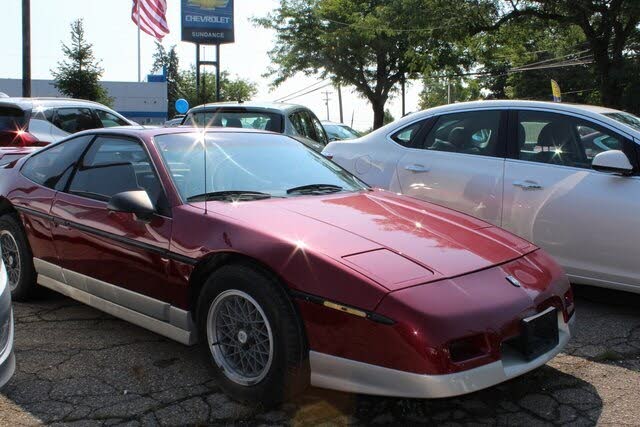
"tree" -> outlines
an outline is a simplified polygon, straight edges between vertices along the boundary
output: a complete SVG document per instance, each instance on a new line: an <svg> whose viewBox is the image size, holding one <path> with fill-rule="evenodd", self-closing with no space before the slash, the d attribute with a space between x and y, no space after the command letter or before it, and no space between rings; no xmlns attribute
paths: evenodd
<svg viewBox="0 0 640 427"><path fill-rule="evenodd" d="M178 90L179 96L184 98L188 101L190 105L198 105L214 101L215 97L216 78L214 73L201 73L200 93L196 93L196 78L195 65L191 69L180 72ZM221 101L249 101L257 92L257 87L255 83L239 77L230 78L228 72L224 71L221 74Z"/></svg>
<svg viewBox="0 0 640 427"><path fill-rule="evenodd" d="M62 44L63 53L67 59L58 63L58 70L51 70L54 77L54 85L62 94L74 98L96 101L109 105L113 102L106 90L99 83L103 71L93 53L93 45L86 41L82 18L71 23L71 45Z"/></svg>
<svg viewBox="0 0 640 427"><path fill-rule="evenodd" d="M176 51L176 46L174 45L167 51L162 44L156 41L156 50L153 56L154 61L151 72L155 73L162 70L166 73L167 83L168 113L168 117L173 117L176 115L175 104L176 100L180 98L180 79L179 58Z"/></svg>
<svg viewBox="0 0 640 427"><path fill-rule="evenodd" d="M520 21L535 18L561 26L575 25L581 29L583 33L594 62L594 69L599 90L601 103L606 106L617 108L623 107L625 90L629 83L629 73L635 66L629 58L638 54L638 45L631 42L639 39L640 7L640 0L524 0L518 1L501 2L509 5L494 23L487 28L494 29L510 21Z"/></svg>
<svg viewBox="0 0 640 427"><path fill-rule="evenodd" d="M446 104L449 102L449 94L452 102L460 102L477 100L482 98L480 82L478 79L466 79L459 77L450 78L438 76L426 77L423 80L423 89L420 94L420 99L419 108L426 109Z"/></svg>
<svg viewBox="0 0 640 427"><path fill-rule="evenodd" d="M383 125L385 105L397 84L404 78L410 78L421 72L447 67L458 69L465 66L467 56L453 41L467 35L468 25L465 21L472 9L467 2L452 2L436 0L282 0L279 7L267 17L255 20L259 25L276 31L275 47L270 51L270 56L278 68L271 68L268 74L275 77L274 85L278 84L298 73L332 78L336 82L355 86L356 90L371 103L374 115L374 129ZM477 6L473 13L484 13L486 0L475 0L472 4ZM451 24L445 27L443 21Z"/></svg>
<svg viewBox="0 0 640 427"><path fill-rule="evenodd" d="M221 94L222 99L229 101L236 101L240 102L249 100L257 94L258 90L255 83L242 79L237 76L233 79L227 79L226 81L221 78L222 83Z"/></svg>

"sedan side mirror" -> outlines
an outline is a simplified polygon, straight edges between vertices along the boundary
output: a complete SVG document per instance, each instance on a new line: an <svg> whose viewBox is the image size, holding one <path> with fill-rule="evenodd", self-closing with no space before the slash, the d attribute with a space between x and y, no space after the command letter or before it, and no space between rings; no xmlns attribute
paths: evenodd
<svg viewBox="0 0 640 427"><path fill-rule="evenodd" d="M592 168L597 171L622 175L630 175L633 171L633 167L625 153L619 150L610 150L597 154L592 161Z"/></svg>
<svg viewBox="0 0 640 427"><path fill-rule="evenodd" d="M145 190L137 190L135 191L128 191L119 193L112 196L107 206L108 210L116 212L132 213L142 220L147 220L154 214L155 210L154 206Z"/></svg>

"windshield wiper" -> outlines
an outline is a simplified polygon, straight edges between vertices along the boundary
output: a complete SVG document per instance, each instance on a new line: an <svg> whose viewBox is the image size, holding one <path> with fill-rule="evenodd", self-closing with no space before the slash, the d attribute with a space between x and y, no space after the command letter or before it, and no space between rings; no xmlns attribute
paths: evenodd
<svg viewBox="0 0 640 427"><path fill-rule="evenodd" d="M223 191L211 192L192 196L187 199L188 202L198 201L219 200L244 201L255 200L259 200L271 198L271 194L260 192L236 190L229 190L227 191Z"/></svg>
<svg viewBox="0 0 640 427"><path fill-rule="evenodd" d="M287 190L287 194L291 194L295 193L302 194L322 194L339 192L343 190L343 187L331 184L312 184L291 188Z"/></svg>

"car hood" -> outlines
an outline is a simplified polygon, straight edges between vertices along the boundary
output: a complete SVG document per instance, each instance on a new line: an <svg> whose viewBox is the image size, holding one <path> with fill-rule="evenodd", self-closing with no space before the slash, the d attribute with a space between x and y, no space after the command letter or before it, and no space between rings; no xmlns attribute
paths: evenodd
<svg viewBox="0 0 640 427"><path fill-rule="evenodd" d="M246 223L253 230L268 234L275 238L286 239L310 251L317 251L361 272L391 291L421 283L454 277L514 260L536 249L533 245L489 224L458 212L411 198L380 190L360 193L340 194L325 196L302 196L293 198L235 203L208 202L208 209Z"/></svg>

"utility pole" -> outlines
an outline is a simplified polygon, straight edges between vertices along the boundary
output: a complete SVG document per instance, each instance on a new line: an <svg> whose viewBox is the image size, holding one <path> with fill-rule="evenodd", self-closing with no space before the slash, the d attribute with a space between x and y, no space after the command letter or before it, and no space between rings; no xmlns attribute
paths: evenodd
<svg viewBox="0 0 640 427"><path fill-rule="evenodd" d="M22 79L22 97L31 97L31 34L30 15L31 17L30 8L30 0L22 0L22 64L23 68Z"/></svg>
<svg viewBox="0 0 640 427"><path fill-rule="evenodd" d="M406 114L406 80L404 74L401 80L401 89L402 109L402 116L403 118Z"/></svg>
<svg viewBox="0 0 640 427"><path fill-rule="evenodd" d="M343 112L343 105L341 89L341 86L338 82L337 88L339 104L339 109L340 123L344 123Z"/></svg>
<svg viewBox="0 0 640 427"><path fill-rule="evenodd" d="M447 104L451 104L451 83L449 79L447 82Z"/></svg>
<svg viewBox="0 0 640 427"><path fill-rule="evenodd" d="M329 108L329 102L330 100L329 95L332 93L329 91L322 92L325 96L324 100L325 102L327 113L327 121L331 120L330 119Z"/></svg>

